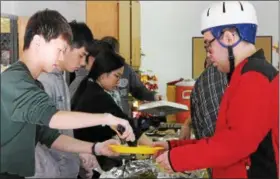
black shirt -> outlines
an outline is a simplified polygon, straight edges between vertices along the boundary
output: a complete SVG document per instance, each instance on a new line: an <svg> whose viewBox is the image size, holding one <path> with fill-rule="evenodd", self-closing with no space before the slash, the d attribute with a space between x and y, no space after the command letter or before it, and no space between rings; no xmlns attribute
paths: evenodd
<svg viewBox="0 0 280 179"><path fill-rule="evenodd" d="M101 87L95 82L88 81L87 88L79 98L73 110L74 111L86 112L91 113L109 113L115 116L128 120L134 131L137 140L141 136L141 132L136 127L133 121L133 119L128 117L120 108L115 102L113 98ZM80 129L74 130L74 136L79 139L91 142L102 142L111 138L116 135L116 132L112 130L109 126L96 126Z"/></svg>
<svg viewBox="0 0 280 179"><path fill-rule="evenodd" d="M132 118L129 118L120 108L115 102L113 98L98 84L94 82L88 81L87 88L79 98L76 103L71 105L75 107L71 110L76 111L94 113L109 113L115 116L128 120L133 129L137 141L141 135L141 132L135 125ZM74 137L81 140L92 142L102 142L107 140L112 139L112 137L116 135L116 132L112 130L109 126L96 126L92 127L84 128L74 130ZM106 171L110 170L111 168L120 166L122 164L120 159L117 158L113 159L103 156L97 156L97 159L102 169Z"/></svg>

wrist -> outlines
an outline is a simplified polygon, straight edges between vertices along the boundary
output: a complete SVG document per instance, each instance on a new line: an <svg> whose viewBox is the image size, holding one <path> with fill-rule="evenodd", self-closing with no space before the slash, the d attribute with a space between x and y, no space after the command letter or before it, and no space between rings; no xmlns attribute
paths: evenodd
<svg viewBox="0 0 280 179"><path fill-rule="evenodd" d="M171 143L169 139L167 142L166 140L167 144L167 150L171 150Z"/></svg>
<svg viewBox="0 0 280 179"><path fill-rule="evenodd" d="M102 124L100 125L104 126L108 125L110 122L111 117L112 119L112 115L109 113L104 113L103 116L104 120L100 120L102 121Z"/></svg>
<svg viewBox="0 0 280 179"><path fill-rule="evenodd" d="M97 147L98 143L93 143L92 148L92 154L96 156L100 155L98 151L97 152Z"/></svg>

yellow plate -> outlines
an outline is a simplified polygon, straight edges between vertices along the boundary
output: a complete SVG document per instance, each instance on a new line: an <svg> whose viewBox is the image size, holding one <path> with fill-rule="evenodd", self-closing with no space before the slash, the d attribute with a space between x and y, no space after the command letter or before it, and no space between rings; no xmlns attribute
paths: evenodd
<svg viewBox="0 0 280 179"><path fill-rule="evenodd" d="M141 146L133 147L118 145L110 145L111 149L116 152L122 154L155 154L157 151L165 149L162 147L157 147Z"/></svg>

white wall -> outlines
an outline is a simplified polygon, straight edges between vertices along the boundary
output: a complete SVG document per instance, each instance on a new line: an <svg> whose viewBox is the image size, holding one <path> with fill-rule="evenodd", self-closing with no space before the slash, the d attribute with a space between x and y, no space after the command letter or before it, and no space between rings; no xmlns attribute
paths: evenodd
<svg viewBox="0 0 280 179"><path fill-rule="evenodd" d="M36 12L36 11L41 10L48 8L50 9L57 10L69 21L76 19L78 21L85 21L86 11L85 13L86 2L84 1L1 1L1 13L10 14L21 16L30 16Z"/></svg>
<svg viewBox="0 0 280 179"><path fill-rule="evenodd" d="M164 95L166 94L166 83L181 77L185 78L192 77L192 36L201 36L200 31L200 15L207 6L214 2L208 1L147 1L141 1L141 42L142 51L146 56L142 58L142 62L141 69L143 70L148 69L154 71L159 79L159 92ZM255 6L258 15L259 25L259 30L258 35L272 35L275 44L279 38L278 29L279 20L278 11L279 11L277 1L271 2L256 1L252 2ZM274 52L273 58L275 63L278 57Z"/></svg>
<svg viewBox="0 0 280 179"><path fill-rule="evenodd" d="M4 13L7 14L5 13L10 14L15 14L14 11L14 2L12 1L1 1L1 13Z"/></svg>
<svg viewBox="0 0 280 179"><path fill-rule="evenodd" d="M147 55L142 58L142 62L141 69L145 70L149 69L155 72L159 79L159 92L164 95L166 94L166 83L184 76L184 78L192 77L192 36L201 36L200 31L200 13L210 4L214 1L141 1L141 45L143 53ZM7 13L22 16L30 16L38 10L48 8L57 10L69 20L75 19L79 21L85 21L86 12L85 11L85 1L1 1L1 13ZM278 41L279 37L279 15L278 17L279 7L277 1L254 1L253 4L254 4L258 14L259 24L259 30L258 35L272 35L274 44ZM274 52L273 57L273 62L276 64L278 56Z"/></svg>

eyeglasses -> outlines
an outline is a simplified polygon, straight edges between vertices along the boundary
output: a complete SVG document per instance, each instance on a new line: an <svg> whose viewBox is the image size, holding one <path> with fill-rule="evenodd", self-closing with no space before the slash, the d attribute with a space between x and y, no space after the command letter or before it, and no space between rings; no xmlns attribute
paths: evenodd
<svg viewBox="0 0 280 179"><path fill-rule="evenodd" d="M91 55L92 54L87 54L85 60L86 64L87 63L89 62L89 58Z"/></svg>
<svg viewBox="0 0 280 179"><path fill-rule="evenodd" d="M118 80L120 80L121 76L121 75L114 73L110 73Z"/></svg>
<svg viewBox="0 0 280 179"><path fill-rule="evenodd" d="M211 49L211 45L215 40L215 38L213 38L213 39L207 42L208 41L204 41L204 47L207 53L208 52L209 52L210 47Z"/></svg>

